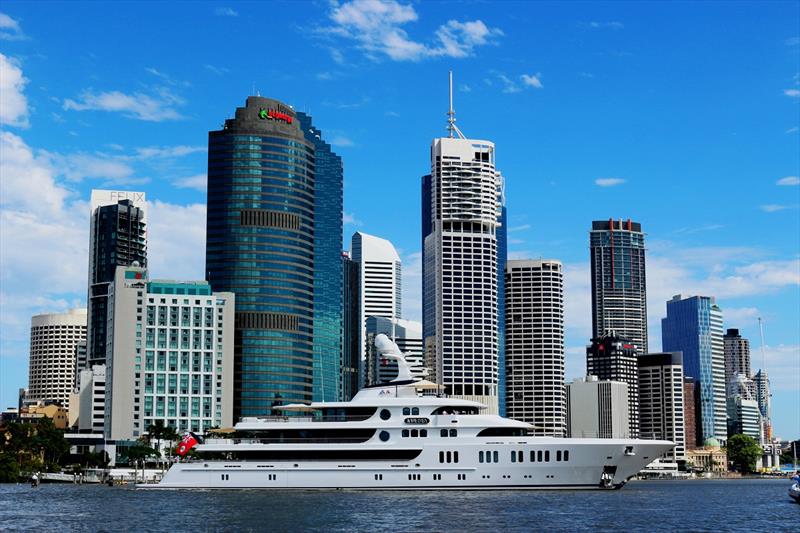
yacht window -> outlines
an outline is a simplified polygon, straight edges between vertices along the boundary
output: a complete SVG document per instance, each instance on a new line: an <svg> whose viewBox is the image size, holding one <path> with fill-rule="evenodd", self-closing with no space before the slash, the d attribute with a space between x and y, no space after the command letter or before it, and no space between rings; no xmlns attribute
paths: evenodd
<svg viewBox="0 0 800 533"><path fill-rule="evenodd" d="M522 463L524 458L523 450L522 452L521 450L517 452L518 456L518 462Z"/></svg>
<svg viewBox="0 0 800 533"><path fill-rule="evenodd" d="M450 429L449 432L449 436L452 437L456 437L457 435L457 429Z"/></svg>
<svg viewBox="0 0 800 533"><path fill-rule="evenodd" d="M530 453L530 462L535 462L535 451L531 450Z"/></svg>
<svg viewBox="0 0 800 533"><path fill-rule="evenodd" d="M414 415L419 415L419 408L415 407L413 409L412 407L411 414Z"/></svg>
<svg viewBox="0 0 800 533"><path fill-rule="evenodd" d="M439 453L439 461L440 463L444 463L444 453L445 452L441 451Z"/></svg>
<svg viewBox="0 0 800 533"><path fill-rule="evenodd" d="M452 461L452 455L450 451L447 451L446 454L446 461L447 463L451 463Z"/></svg>
<svg viewBox="0 0 800 533"><path fill-rule="evenodd" d="M567 450L565 450L563 454L563 459L564 461L568 461L569 459L569 451Z"/></svg>
<svg viewBox="0 0 800 533"><path fill-rule="evenodd" d="M516 462L516 451L511 450L511 462L514 463Z"/></svg>
<svg viewBox="0 0 800 533"><path fill-rule="evenodd" d="M420 429L420 437L427 437L427 431L426 429L422 429L421 431Z"/></svg>
<svg viewBox="0 0 800 533"><path fill-rule="evenodd" d="M543 460L543 453L540 449L537 453L537 460L538 462L542 462Z"/></svg>
<svg viewBox="0 0 800 533"><path fill-rule="evenodd" d="M482 463L484 462L484 453L483 451L479 451L479 462Z"/></svg>
<svg viewBox="0 0 800 533"><path fill-rule="evenodd" d="M381 431L379 435L380 440L384 442L388 441L390 437L390 435L388 431Z"/></svg>
<svg viewBox="0 0 800 533"><path fill-rule="evenodd" d="M389 420L391 416L391 415L390 411L386 409L382 409L380 413L380 418L383 420Z"/></svg>
<svg viewBox="0 0 800 533"><path fill-rule="evenodd" d="M406 407L404 407L402 413L403 411L403 415L409 415L410 413L410 408Z"/></svg>
<svg viewBox="0 0 800 533"><path fill-rule="evenodd" d="M556 453L556 461L560 462L562 457L562 453L561 450L557 450Z"/></svg>
<svg viewBox="0 0 800 533"><path fill-rule="evenodd" d="M442 429L440 432L440 436L442 437L446 437L448 436L448 432L447 429Z"/></svg>
<svg viewBox="0 0 800 533"><path fill-rule="evenodd" d="M405 429L403 430L402 431L402 437L406 438L409 437L409 430Z"/></svg>
<svg viewBox="0 0 800 533"><path fill-rule="evenodd" d="M457 463L459 462L459 453L458 451L454 451L453 454L454 458L454 462Z"/></svg>
<svg viewBox="0 0 800 533"><path fill-rule="evenodd" d="M497 463L499 461L499 457L498 451L494 451L493 454L493 462Z"/></svg>
<svg viewBox="0 0 800 533"><path fill-rule="evenodd" d="M412 429L411 432L411 437L415 438L419 437L419 433L417 429Z"/></svg>
<svg viewBox="0 0 800 533"><path fill-rule="evenodd" d="M550 460L550 451L548 450L546 451L545 452L545 462L549 462Z"/></svg>

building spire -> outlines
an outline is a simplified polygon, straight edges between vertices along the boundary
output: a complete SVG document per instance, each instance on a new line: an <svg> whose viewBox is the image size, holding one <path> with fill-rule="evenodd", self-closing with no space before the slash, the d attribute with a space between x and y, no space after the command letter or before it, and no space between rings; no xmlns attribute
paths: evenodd
<svg viewBox="0 0 800 533"><path fill-rule="evenodd" d="M448 124L449 138L453 138L455 133L461 140L466 138L455 124L456 120L455 117L455 113L453 107L453 74L451 69L449 72L449 110L447 114L448 116Z"/></svg>

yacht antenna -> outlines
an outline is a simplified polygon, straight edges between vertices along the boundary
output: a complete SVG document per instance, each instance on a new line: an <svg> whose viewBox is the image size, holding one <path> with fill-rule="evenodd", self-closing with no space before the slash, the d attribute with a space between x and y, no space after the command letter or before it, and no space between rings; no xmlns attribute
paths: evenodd
<svg viewBox="0 0 800 533"><path fill-rule="evenodd" d="M454 132L460 140L466 138L456 125L455 113L453 107L453 74L451 69L449 72L449 110L447 114L448 116L448 126L449 138L454 138Z"/></svg>

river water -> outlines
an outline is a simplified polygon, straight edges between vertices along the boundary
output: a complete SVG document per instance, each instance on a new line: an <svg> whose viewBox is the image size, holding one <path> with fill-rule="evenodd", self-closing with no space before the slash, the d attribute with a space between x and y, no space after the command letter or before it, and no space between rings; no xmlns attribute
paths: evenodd
<svg viewBox="0 0 800 533"><path fill-rule="evenodd" d="M468 531L724 531L800 531L800 506L789 499L787 493L790 483L785 480L750 480L632 481L620 491L432 491L410 492L315 491L278 492L247 490L215 491L143 491L130 488L92 485L46 484L34 489L26 485L0 485L0 531L102 531L229 532L264 531L285 532L314 531L334 532L393 531L455 532Z"/></svg>

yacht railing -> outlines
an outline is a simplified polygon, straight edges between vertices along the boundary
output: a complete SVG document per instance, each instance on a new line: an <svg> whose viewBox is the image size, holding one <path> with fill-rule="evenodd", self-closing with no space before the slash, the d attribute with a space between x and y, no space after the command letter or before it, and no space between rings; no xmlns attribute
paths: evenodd
<svg viewBox="0 0 800 533"><path fill-rule="evenodd" d="M369 440L372 436L367 437L330 437L294 438L245 438L223 439L206 439L203 444L224 445L253 444L314 444L318 443L322 444L337 443L363 443Z"/></svg>
<svg viewBox="0 0 800 533"><path fill-rule="evenodd" d="M369 415L329 415L307 416L296 416L272 415L253 417L260 421L269 422L298 423L321 422L343 422L364 421L374 416L375 412Z"/></svg>

